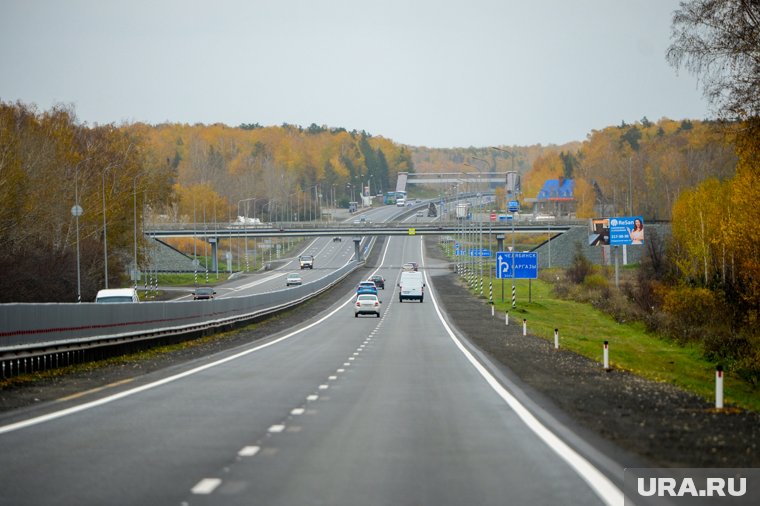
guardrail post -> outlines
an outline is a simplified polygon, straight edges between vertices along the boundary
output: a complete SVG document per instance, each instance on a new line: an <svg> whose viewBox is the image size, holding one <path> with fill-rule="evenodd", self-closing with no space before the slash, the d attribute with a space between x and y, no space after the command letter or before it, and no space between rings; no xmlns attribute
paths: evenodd
<svg viewBox="0 0 760 506"><path fill-rule="evenodd" d="M715 405L716 409L723 409L724 405L723 398L723 368L720 364L716 368L715 396Z"/></svg>
<svg viewBox="0 0 760 506"><path fill-rule="evenodd" d="M558 349L559 347L559 332L558 328L555 328L554 331L554 345L555 349Z"/></svg>

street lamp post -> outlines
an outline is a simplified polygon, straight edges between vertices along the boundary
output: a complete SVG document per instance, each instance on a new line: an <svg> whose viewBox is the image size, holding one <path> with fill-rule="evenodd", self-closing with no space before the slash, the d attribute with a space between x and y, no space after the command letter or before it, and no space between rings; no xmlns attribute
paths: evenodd
<svg viewBox="0 0 760 506"><path fill-rule="evenodd" d="M134 288L137 289L138 275L139 270L138 267L137 242L137 215L136 206L137 202L136 195L136 181L142 175L138 174L133 179L133 210L134 232L133 240L134 240L133 260L134 264L132 275L134 279Z"/></svg>
<svg viewBox="0 0 760 506"><path fill-rule="evenodd" d="M78 194L78 168L79 164L77 164L75 170L75 204L70 211L75 218L76 226L77 260L77 303L81 302L81 280L80 257L80 245L79 222L79 218L83 213L83 208L79 205Z"/></svg>
<svg viewBox="0 0 760 506"><path fill-rule="evenodd" d="M103 217L103 229L104 251L104 275L105 279L104 283L107 290L108 288L108 265L107 242L107 228L106 207L105 184L105 179L106 173L112 168L111 164L104 169L102 176L102 195Z"/></svg>

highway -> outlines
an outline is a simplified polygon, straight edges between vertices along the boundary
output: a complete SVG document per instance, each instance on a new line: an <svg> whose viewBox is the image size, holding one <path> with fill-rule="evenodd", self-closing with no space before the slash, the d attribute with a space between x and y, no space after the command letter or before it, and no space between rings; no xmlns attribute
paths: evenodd
<svg viewBox="0 0 760 506"><path fill-rule="evenodd" d="M378 272L387 279L382 318L353 316L350 292L322 316L266 340L71 399L4 415L0 420L2 504L25 505L55 504L272 505L321 504L330 505L623 504L619 490L591 465L534 420L470 353L451 329L435 303L435 272L441 268L423 256L420 237L387 239ZM395 289L399 265L407 261L419 261L428 279L426 303L399 303Z"/></svg>
<svg viewBox="0 0 760 506"><path fill-rule="evenodd" d="M302 276L304 284L322 277L329 271L335 270L346 264L354 258L355 248L353 240L348 237L343 237L341 241L333 241L331 237L306 238L304 247L293 257L283 260L282 265L271 271L265 271L240 277L222 285L217 290L217 297L243 296L272 291L286 289L285 278L290 272L299 272ZM361 214L366 218L378 223L386 221L398 215L402 210L392 206L384 206ZM298 258L301 254L313 255L315 259L314 269L300 269ZM188 299L192 296L188 294L177 299L182 300Z"/></svg>

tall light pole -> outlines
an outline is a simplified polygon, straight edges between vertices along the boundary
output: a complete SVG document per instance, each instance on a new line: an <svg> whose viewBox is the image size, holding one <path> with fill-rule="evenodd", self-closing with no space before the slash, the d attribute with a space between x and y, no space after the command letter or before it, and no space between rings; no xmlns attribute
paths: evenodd
<svg viewBox="0 0 760 506"><path fill-rule="evenodd" d="M133 210L134 232L134 245L133 256L134 266L132 275L134 279L134 288L137 289L138 275L138 267L137 244L137 215L136 206L137 202L136 195L136 181L142 175L138 174L133 179Z"/></svg>
<svg viewBox="0 0 760 506"><path fill-rule="evenodd" d="M238 212L240 212L240 205L242 202L246 202L246 207L245 212L243 217L244 231L244 244L245 254L246 272L250 271L249 270L248 250L247 237L247 230L248 210L248 206L247 202L253 200L254 202L254 212L255 210L255 202L256 198L249 198L238 201Z"/></svg>
<svg viewBox="0 0 760 506"><path fill-rule="evenodd" d="M108 289L108 265L107 242L107 228L106 207L105 184L105 178L107 171L112 168L111 164L104 169L102 176L102 195L103 217L103 228L104 250L104 266L105 288Z"/></svg>
<svg viewBox="0 0 760 506"><path fill-rule="evenodd" d="M76 226L77 261L77 302L81 302L81 285L80 252L79 218L83 213L83 208L79 205L78 194L78 168L79 164L77 164L75 168L75 204L70 211L75 218Z"/></svg>
<svg viewBox="0 0 760 506"><path fill-rule="evenodd" d="M516 212L520 209L516 209L513 211L508 209L512 214L512 267L512 307L516 308L515 287L514 267L515 253L515 228ZM512 171L514 174L514 160L515 154L514 149L510 150L492 146L492 149L506 153L510 155L512 159ZM515 200L517 197L517 188L515 188ZM516 183L515 179L512 183Z"/></svg>

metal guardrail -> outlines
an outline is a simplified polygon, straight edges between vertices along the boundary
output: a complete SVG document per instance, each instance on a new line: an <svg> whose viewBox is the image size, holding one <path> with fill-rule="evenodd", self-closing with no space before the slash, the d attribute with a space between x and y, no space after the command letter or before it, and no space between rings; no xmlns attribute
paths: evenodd
<svg viewBox="0 0 760 506"><path fill-rule="evenodd" d="M353 261L317 280L298 286L260 294L195 301L144 302L136 304L63 303L59 304L0 304L0 378L93 359L84 356L79 359L71 358L70 354L169 337L174 337L228 327L265 316L297 305L328 290L351 273L362 266L363 262Z"/></svg>

